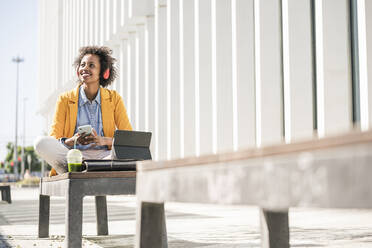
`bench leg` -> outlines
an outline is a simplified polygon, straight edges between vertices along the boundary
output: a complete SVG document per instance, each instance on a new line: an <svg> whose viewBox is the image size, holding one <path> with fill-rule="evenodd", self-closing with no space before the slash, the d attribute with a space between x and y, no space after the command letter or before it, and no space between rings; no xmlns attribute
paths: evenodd
<svg viewBox="0 0 372 248"><path fill-rule="evenodd" d="M164 203L159 204L153 203L144 202L140 202L138 205L136 225L136 248L146 248L150 247L155 248L168 248L167 240L166 225L164 209Z"/></svg>
<svg viewBox="0 0 372 248"><path fill-rule="evenodd" d="M44 195L39 195L39 214L38 233L38 237L41 238L45 238L49 236L49 227L50 207L50 196Z"/></svg>
<svg viewBox="0 0 372 248"><path fill-rule="evenodd" d="M6 186L2 186L1 191L2 200L4 201L8 201L6 202L11 203L11 199L10 186L8 185Z"/></svg>
<svg viewBox="0 0 372 248"><path fill-rule="evenodd" d="M10 204L12 202L11 199L11 190L10 186L8 186L8 190L6 192L7 198L6 196L6 201Z"/></svg>
<svg viewBox="0 0 372 248"><path fill-rule="evenodd" d="M260 209L261 231L261 248L289 248L289 232L288 215L288 211L282 212L275 212L263 209Z"/></svg>
<svg viewBox="0 0 372 248"><path fill-rule="evenodd" d="M6 189L5 188L1 188L1 197L2 201L5 201L6 199Z"/></svg>
<svg viewBox="0 0 372 248"><path fill-rule="evenodd" d="M106 196L95 196L96 209L97 229L97 235L108 235L108 226L107 209L107 205Z"/></svg>
<svg viewBox="0 0 372 248"><path fill-rule="evenodd" d="M82 212L83 196L72 191L66 197L67 199L66 203L65 216L66 225L65 226L65 238L64 242L66 248L73 248L82 247Z"/></svg>

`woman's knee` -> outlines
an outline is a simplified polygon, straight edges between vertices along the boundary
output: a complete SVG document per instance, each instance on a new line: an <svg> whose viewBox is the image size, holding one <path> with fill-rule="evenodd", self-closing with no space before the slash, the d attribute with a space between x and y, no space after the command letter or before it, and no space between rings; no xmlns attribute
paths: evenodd
<svg viewBox="0 0 372 248"><path fill-rule="evenodd" d="M34 148L36 152L36 153L40 155L45 153L45 151L49 150L50 144L50 143L55 141L55 138L48 136L38 136L34 142Z"/></svg>

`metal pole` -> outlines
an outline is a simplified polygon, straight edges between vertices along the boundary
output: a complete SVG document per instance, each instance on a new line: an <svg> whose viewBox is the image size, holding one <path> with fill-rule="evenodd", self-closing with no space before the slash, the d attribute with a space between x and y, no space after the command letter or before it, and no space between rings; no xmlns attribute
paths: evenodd
<svg viewBox="0 0 372 248"><path fill-rule="evenodd" d="M26 132L25 126L26 108L26 102L27 98L23 98L23 141L21 157L22 158L21 163L21 178L25 177L24 176L25 168L25 158L24 154L25 142L26 136L25 132Z"/></svg>
<svg viewBox="0 0 372 248"><path fill-rule="evenodd" d="M15 108L16 106L15 130L15 134L14 153L14 167L16 179L18 179L18 154L17 150L18 144L17 145L18 131L18 104L19 86L19 63L23 62L24 60L18 56L17 57L12 59L12 61L16 63L17 65L16 88L16 101Z"/></svg>
<svg viewBox="0 0 372 248"><path fill-rule="evenodd" d="M44 160L41 160L41 178L45 177L44 176L44 169L45 171L44 164Z"/></svg>

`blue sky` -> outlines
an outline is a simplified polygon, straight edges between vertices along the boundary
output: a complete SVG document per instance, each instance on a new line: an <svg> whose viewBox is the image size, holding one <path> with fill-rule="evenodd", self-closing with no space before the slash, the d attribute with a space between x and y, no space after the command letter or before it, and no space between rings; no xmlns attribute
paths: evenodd
<svg viewBox="0 0 372 248"><path fill-rule="evenodd" d="M31 145L35 137L43 133L44 124L42 116L36 114L38 107L38 66L39 47L38 26L38 0L0 0L0 30L1 34L0 43L0 70L1 74L0 85L0 90L1 94L0 101L0 116L2 117L0 123L0 162L4 159L6 154L5 147L9 141L14 142L15 136L15 106L16 64L12 62L12 58L18 55L24 58L24 62L20 64L19 85L19 91L18 144L22 144L24 112L23 103L23 98L27 96L26 107L26 145Z"/></svg>

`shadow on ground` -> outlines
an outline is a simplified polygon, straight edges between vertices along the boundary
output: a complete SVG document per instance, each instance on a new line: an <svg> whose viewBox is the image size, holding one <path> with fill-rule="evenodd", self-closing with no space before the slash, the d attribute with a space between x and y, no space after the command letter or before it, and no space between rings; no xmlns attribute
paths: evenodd
<svg viewBox="0 0 372 248"><path fill-rule="evenodd" d="M14 202L11 204L2 204L0 211L0 226L5 225L34 225L38 223L38 216L39 212L38 207L38 201L32 200L19 200ZM135 208L122 206L120 202L112 203L108 202L108 220L118 221L135 220ZM51 199L50 214L50 224L65 224L65 199ZM84 199L83 208L83 223L96 223L95 203L93 198ZM178 213L169 211L167 211L167 218L186 218L190 219L201 218L207 218L209 217L195 214Z"/></svg>
<svg viewBox="0 0 372 248"><path fill-rule="evenodd" d="M134 242L134 235L110 235L109 239L102 236L91 236L83 237L87 240L104 248L133 248ZM171 248L226 248L226 244L222 243L202 243L179 239L175 239L169 236L168 247ZM244 243L238 244L229 245L228 247L233 247L237 248L244 247L258 247L257 244L250 244Z"/></svg>

